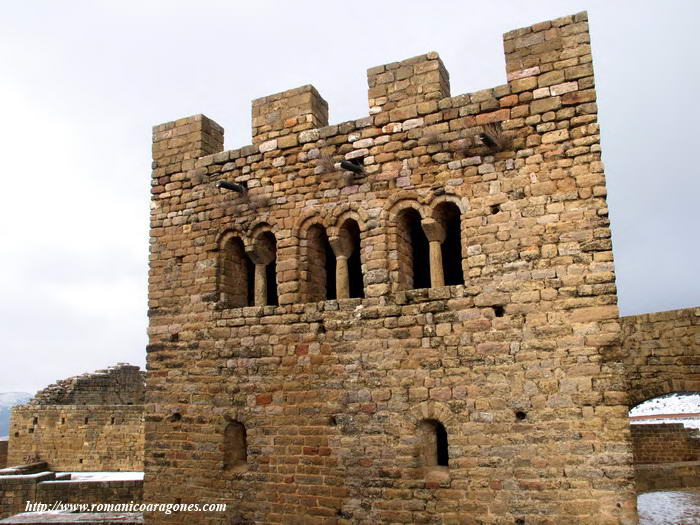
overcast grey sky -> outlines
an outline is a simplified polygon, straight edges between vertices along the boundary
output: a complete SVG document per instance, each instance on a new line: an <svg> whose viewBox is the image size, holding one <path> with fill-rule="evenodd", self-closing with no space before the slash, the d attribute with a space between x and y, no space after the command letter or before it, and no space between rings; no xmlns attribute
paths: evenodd
<svg viewBox="0 0 700 525"><path fill-rule="evenodd" d="M145 365L147 267L151 125L202 112L225 127L227 150L250 143L250 100L311 82L329 103L331 124L367 116L366 68L437 50L450 71L452 95L505 84L502 32L587 9L589 13L621 310L623 315L700 305L698 228L700 181L694 155L700 146L695 129L700 117L696 94L700 80L697 32L700 3L693 0L657 2L566 1L548 2L389 1L319 2L50 1L4 2L0 7L0 144L3 160L0 218L0 345L0 392L18 390L32 392L57 379L124 361Z"/></svg>

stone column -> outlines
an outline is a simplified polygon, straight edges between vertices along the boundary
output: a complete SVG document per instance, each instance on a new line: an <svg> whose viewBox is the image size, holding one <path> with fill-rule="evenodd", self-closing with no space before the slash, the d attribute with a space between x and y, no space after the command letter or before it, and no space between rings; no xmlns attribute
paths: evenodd
<svg viewBox="0 0 700 525"><path fill-rule="evenodd" d="M267 291L268 287L266 271L267 265L273 262L275 258L275 250L265 238L257 240L254 246L246 250L251 260L255 264L254 287L254 306L260 306L267 305Z"/></svg>
<svg viewBox="0 0 700 525"><path fill-rule="evenodd" d="M429 218L421 221L422 228L429 242L429 255L430 267L431 287L439 287L444 286L444 275L441 246L445 239L446 232L443 226L433 219Z"/></svg>
<svg viewBox="0 0 700 525"><path fill-rule="evenodd" d="M329 238L330 244L336 257L336 295L337 299L342 299L349 298L350 294L349 285L349 277L348 260L353 251L353 243L349 231L345 229L341 229L338 236Z"/></svg>

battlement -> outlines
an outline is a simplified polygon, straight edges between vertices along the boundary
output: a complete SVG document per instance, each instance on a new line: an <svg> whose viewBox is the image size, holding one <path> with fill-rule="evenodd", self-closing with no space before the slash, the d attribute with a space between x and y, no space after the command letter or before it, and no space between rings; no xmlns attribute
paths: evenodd
<svg viewBox="0 0 700 525"><path fill-rule="evenodd" d="M620 361L609 357L620 340L620 326L586 13L579 13L505 34L506 84L463 95L451 95L448 71L435 52L368 69L368 113L355 120L328 125L326 104L314 87L304 86L253 102L253 144L221 152L221 128L201 115L154 128L149 286L149 325L145 499L216 497L231 504L232 514L211 521L319 522L340 517L349 523L534 522L628 523L634 520L634 498L626 397L620 386Z"/></svg>

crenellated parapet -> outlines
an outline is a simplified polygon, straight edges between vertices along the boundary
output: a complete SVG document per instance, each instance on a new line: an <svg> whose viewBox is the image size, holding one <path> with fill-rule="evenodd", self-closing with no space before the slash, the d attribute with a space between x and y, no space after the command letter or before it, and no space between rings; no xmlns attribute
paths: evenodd
<svg viewBox="0 0 700 525"><path fill-rule="evenodd" d="M154 127L155 163L152 179L145 499L159 502L165 494L183 501L217 497L235 510L228 516L211 516L211 522L313 522L340 517L349 523L529 522L632 523L635 516L626 396L614 348L620 341L620 324L586 13L579 13L505 34L507 77L502 85L468 94L451 94L447 69L435 52L368 69L368 113L352 121L328 124L328 107L314 87L304 86L253 101L252 144L225 151L220 146L223 129L202 115Z"/></svg>

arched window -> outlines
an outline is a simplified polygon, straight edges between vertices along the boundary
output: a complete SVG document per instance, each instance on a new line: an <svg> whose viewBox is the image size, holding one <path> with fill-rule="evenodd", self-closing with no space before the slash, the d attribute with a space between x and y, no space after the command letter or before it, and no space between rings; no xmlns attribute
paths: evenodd
<svg viewBox="0 0 700 525"><path fill-rule="evenodd" d="M226 427L224 431L224 457L223 464L224 470L243 470L247 465L247 439L245 426L240 421L232 421Z"/></svg>
<svg viewBox="0 0 700 525"><path fill-rule="evenodd" d="M420 445L420 458L423 466L428 467L442 466L447 467L449 464L449 456L447 431L442 423L433 419L425 419L420 422L418 426Z"/></svg>
<svg viewBox="0 0 700 525"><path fill-rule="evenodd" d="M462 265L461 222L461 216L459 208L456 204L449 202L444 202L437 206L434 213L434 218L443 226L445 233L445 238L441 246L444 279L445 285L453 285L464 284L464 277Z"/></svg>
<svg viewBox="0 0 700 525"><path fill-rule="evenodd" d="M325 229L317 223L309 229L307 234L306 265L307 269L306 282L307 289L306 296L308 301L313 302L336 298L336 258L328 239Z"/></svg>
<svg viewBox="0 0 700 525"><path fill-rule="evenodd" d="M364 298L364 288L361 261L361 253L360 230L356 221L352 219L346 219L341 228L341 237L346 237L352 246L350 254L347 260L348 270L349 294L350 298Z"/></svg>
<svg viewBox="0 0 700 525"><path fill-rule="evenodd" d="M222 256L219 289L222 301L230 306L237 307L253 305L253 283L254 267L244 249L243 242L238 237L231 237L225 243L222 250Z"/></svg>
<svg viewBox="0 0 700 525"><path fill-rule="evenodd" d="M398 217L397 230L398 238L397 243L399 270L399 288L403 290L430 287L429 245L421 224L421 217L419 212L411 207L401 211Z"/></svg>
<svg viewBox="0 0 700 525"><path fill-rule="evenodd" d="M277 279L276 252L277 248L276 244L276 240L273 233L268 231L268 232L263 233L261 237L263 241L270 245L274 254L274 257L272 261L266 265L267 295L267 305L278 305Z"/></svg>

